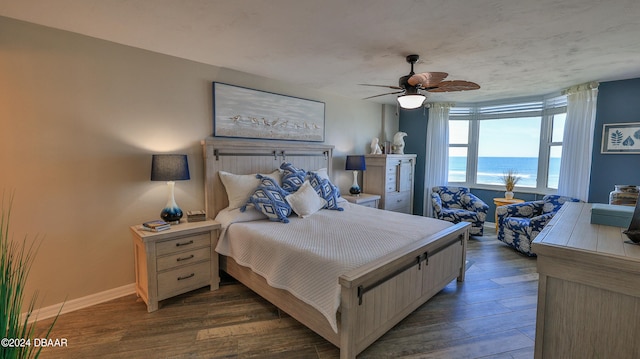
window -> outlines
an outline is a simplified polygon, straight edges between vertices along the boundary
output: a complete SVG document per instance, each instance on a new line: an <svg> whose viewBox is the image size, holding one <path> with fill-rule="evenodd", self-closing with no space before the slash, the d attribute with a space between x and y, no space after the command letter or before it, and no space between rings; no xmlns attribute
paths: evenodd
<svg viewBox="0 0 640 359"><path fill-rule="evenodd" d="M477 179L476 184L502 185L501 176L510 169L515 170L521 178L517 185L535 188L538 165L538 159L540 140L540 131L541 117L516 117L503 119L487 119L479 122Z"/></svg>
<svg viewBox="0 0 640 359"><path fill-rule="evenodd" d="M566 118L566 113L554 114L551 121L552 125L551 143L549 143L549 162L547 178L547 187L550 188L557 189L559 180L560 164L562 148L562 143L564 132L564 126Z"/></svg>
<svg viewBox="0 0 640 359"><path fill-rule="evenodd" d="M449 120L449 182L490 188L503 186L501 179L502 175L509 170L515 170L521 178L516 186L547 192L557 188L564 126L566 115L566 96L548 99L505 104L493 103L451 108Z"/></svg>
<svg viewBox="0 0 640 359"><path fill-rule="evenodd" d="M449 167L448 182L465 182L466 180L469 137L469 121L463 120L457 121L449 121Z"/></svg>

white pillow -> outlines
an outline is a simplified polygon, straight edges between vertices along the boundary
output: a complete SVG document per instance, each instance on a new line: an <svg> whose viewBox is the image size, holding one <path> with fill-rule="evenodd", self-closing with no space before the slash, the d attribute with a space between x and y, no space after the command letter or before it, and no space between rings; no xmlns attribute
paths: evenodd
<svg viewBox="0 0 640 359"><path fill-rule="evenodd" d="M264 214L253 207L249 207L242 213L239 208L234 209L230 209L227 207L219 212L215 218L216 221L220 222L222 227L225 228L230 224L238 222L245 222L263 219L267 218Z"/></svg>
<svg viewBox="0 0 640 359"><path fill-rule="evenodd" d="M311 171L314 172L320 177L325 179L330 180L328 175L328 171L327 168L321 168L315 171Z"/></svg>
<svg viewBox="0 0 640 359"><path fill-rule="evenodd" d="M311 185L308 179L304 181L304 182L297 191L285 197L286 200L296 214L301 217L305 218L315 213L324 207L328 202L319 196Z"/></svg>
<svg viewBox="0 0 640 359"><path fill-rule="evenodd" d="M256 174L238 175L223 171L219 171L219 175L222 182L225 187L229 204L229 209L233 209L241 207L246 204L249 198L254 192L260 183L260 179L256 178ZM280 170L275 170L274 172L263 175L273 179L281 185L281 174Z"/></svg>

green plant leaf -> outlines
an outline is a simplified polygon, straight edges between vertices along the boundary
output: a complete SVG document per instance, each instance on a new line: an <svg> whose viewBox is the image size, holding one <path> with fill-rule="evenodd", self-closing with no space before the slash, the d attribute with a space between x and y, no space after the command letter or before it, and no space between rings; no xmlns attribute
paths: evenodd
<svg viewBox="0 0 640 359"><path fill-rule="evenodd" d="M3 191L2 204L0 217L0 326L5 329L2 338L31 339L31 343L36 336L35 327L35 321L29 323L36 304L37 292L28 302L25 297L24 290L29 272L34 261L41 240L27 241L26 237L20 242L12 240L9 235L11 212L14 197L12 193L7 199ZM27 346L21 347L12 347L0 346L0 358L4 359L25 358L38 358L42 347ZM39 338L48 338L55 323L60 313L60 310L53 322L46 330L46 334L37 336ZM5 206L5 198L8 202ZM26 308L22 305L27 304Z"/></svg>

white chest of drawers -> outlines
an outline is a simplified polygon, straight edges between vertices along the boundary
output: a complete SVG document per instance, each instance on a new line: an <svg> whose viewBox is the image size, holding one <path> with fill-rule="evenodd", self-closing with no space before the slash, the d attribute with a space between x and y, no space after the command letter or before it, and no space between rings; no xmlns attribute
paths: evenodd
<svg viewBox="0 0 640 359"><path fill-rule="evenodd" d="M394 211L411 214L413 209L414 177L416 154L389 154L387 155L365 155L366 169L364 172L364 179L363 192L380 195L380 199L379 208Z"/></svg>
<svg viewBox="0 0 640 359"><path fill-rule="evenodd" d="M173 225L169 230L158 232L151 232L142 230L140 225L129 227L133 235L135 261L136 289L137 295L145 301L149 312L157 310L159 301L196 289L207 286L214 290L219 287L218 258L215 248L218 237L219 223L211 220Z"/></svg>

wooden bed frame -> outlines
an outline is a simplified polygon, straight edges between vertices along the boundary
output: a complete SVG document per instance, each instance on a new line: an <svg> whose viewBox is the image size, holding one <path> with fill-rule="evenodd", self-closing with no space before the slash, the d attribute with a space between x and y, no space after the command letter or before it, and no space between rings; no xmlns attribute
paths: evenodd
<svg viewBox="0 0 640 359"><path fill-rule="evenodd" d="M340 358L353 358L453 280L463 281L465 273L466 248L469 223L460 223L393 252L379 259L340 276L341 294L340 311L338 315L338 333L334 332L325 317L318 311L286 291L269 286L264 278L247 268L238 264L230 257L220 256L220 268L306 326L340 348ZM296 167L311 170L327 168L331 177L333 146L315 143L239 140L207 138L204 142L206 210L209 217L214 218L228 203L225 189L218 175L220 170L237 174L268 173L279 167L283 161L292 162Z"/></svg>

